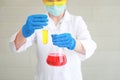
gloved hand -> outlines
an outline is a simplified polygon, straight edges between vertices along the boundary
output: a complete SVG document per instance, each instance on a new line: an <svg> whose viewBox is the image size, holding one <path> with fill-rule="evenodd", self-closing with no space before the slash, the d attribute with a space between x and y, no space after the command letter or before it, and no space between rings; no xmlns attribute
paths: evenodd
<svg viewBox="0 0 120 80"><path fill-rule="evenodd" d="M65 47L71 50L75 50L74 49L76 45L76 42L74 38L72 38L71 34L67 33L62 33L64 34L54 34L52 35L52 39L53 45L55 45L59 47Z"/></svg>
<svg viewBox="0 0 120 80"><path fill-rule="evenodd" d="M48 15L42 14L36 14L38 15L33 15L29 16L26 22L26 23L22 28L22 33L25 38L26 38L32 35L36 29L42 29L44 25L45 26L46 26L48 21L47 16Z"/></svg>

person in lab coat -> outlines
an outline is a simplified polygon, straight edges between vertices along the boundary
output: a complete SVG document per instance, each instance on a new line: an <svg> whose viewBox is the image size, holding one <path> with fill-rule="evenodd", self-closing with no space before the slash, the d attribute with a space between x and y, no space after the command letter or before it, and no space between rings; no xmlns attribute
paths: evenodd
<svg viewBox="0 0 120 80"><path fill-rule="evenodd" d="M83 61L87 59L92 56L96 48L96 44L92 39L88 30L87 27L86 23L84 21L81 16L76 16L72 15L68 12L66 8L66 4L67 0L42 0L45 6L45 8L48 13L46 14L38 14L30 15L27 19L25 23L19 31L14 34L11 38L10 42L10 46L14 52L20 52L26 50L28 47L32 46L33 43L35 43L37 47L37 67L36 71L35 80L82 80L81 63ZM56 48L61 48L65 55L67 59L67 63L61 66L53 66L49 65L46 61L47 56L49 55L49 52L53 46L53 45L58 47ZM48 42L45 44L43 43L42 38L43 38L42 31L44 29L48 30Z"/></svg>

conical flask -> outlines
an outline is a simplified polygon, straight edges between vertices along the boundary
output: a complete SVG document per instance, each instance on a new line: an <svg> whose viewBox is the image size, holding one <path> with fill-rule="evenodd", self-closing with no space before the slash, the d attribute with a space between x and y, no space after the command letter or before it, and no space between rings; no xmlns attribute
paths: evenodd
<svg viewBox="0 0 120 80"><path fill-rule="evenodd" d="M53 66L57 66L57 67L65 65L67 63L67 59L65 54L62 49L63 48L60 48L56 46L52 45L51 49L47 57L46 61L48 65Z"/></svg>

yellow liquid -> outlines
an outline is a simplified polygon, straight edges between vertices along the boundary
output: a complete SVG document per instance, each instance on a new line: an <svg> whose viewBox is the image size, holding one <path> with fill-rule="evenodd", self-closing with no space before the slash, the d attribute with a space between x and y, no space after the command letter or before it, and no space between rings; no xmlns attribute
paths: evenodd
<svg viewBox="0 0 120 80"><path fill-rule="evenodd" d="M47 44L48 42L48 30L42 30L42 40L43 44Z"/></svg>

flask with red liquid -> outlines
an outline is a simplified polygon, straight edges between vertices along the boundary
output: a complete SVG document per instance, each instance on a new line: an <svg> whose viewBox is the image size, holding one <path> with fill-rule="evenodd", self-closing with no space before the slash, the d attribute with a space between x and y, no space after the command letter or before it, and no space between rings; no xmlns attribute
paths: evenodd
<svg viewBox="0 0 120 80"><path fill-rule="evenodd" d="M48 65L53 66L58 66L56 67L61 66L62 66L66 64L67 60L66 56L62 49L63 48L59 48L56 46L52 46L52 48L47 57L46 61Z"/></svg>

